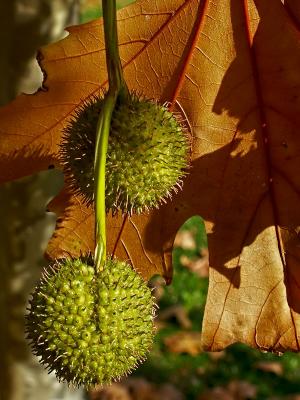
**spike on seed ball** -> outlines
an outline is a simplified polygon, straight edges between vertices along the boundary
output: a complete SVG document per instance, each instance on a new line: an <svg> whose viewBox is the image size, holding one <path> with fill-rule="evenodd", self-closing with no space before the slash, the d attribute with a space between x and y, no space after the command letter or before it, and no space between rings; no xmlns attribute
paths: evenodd
<svg viewBox="0 0 300 400"><path fill-rule="evenodd" d="M109 259L100 275L95 275L92 258L88 257L76 259L65 259L56 261L52 267L51 275L41 280L33 293L28 314L26 318L26 331L35 354L41 357L41 362L47 365L50 370L54 370L59 380L63 380L78 386L82 385L90 387L96 384L108 384L131 372L140 362L144 360L152 344L154 333L154 300L148 287L141 277L125 262Z"/></svg>
<svg viewBox="0 0 300 400"><path fill-rule="evenodd" d="M106 207L114 212L120 209L124 212L130 213L134 212L139 213L150 208L157 207L176 190L176 186L181 187L182 179L188 166L188 158L189 146L187 134L173 114L166 107L162 106L151 100L138 98L135 94L131 94L126 104L117 104L113 113L109 139L106 166ZM68 180L75 192L82 194L85 200L89 204L93 201L94 191L94 159L96 128L104 98L94 97L82 105L64 131L63 139L60 150L61 157Z"/></svg>

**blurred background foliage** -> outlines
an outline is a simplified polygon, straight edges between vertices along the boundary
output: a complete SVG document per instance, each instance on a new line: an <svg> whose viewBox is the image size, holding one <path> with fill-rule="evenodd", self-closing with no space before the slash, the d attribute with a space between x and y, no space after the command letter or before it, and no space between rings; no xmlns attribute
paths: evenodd
<svg viewBox="0 0 300 400"><path fill-rule="evenodd" d="M82 390L73 390L58 382L53 374L48 375L31 354L24 336L24 315L28 296L46 263L43 253L55 226L55 215L45 212L48 203L59 191L63 184L63 176L59 171L51 170L4 185L0 189L0 215L1 225L0 270L1 274L0 299L0 400L82 400L86 399L127 400L197 400L271 399L300 400L300 355L287 353L280 357L270 353L262 353L241 344L236 344L219 353L203 353L200 346L201 327L208 285L208 257L206 237L203 221L200 217L194 217L187 221L178 233L173 250L174 274L172 285L166 287L161 277L154 277L150 282L159 306L156 319L157 333L153 348L147 360L129 377L114 385L87 393ZM42 75L35 60L36 52L39 47L64 37L64 26L88 21L101 15L100 0L11 0L0 2L1 29L0 34L1 46L0 69L0 104L5 104L21 92L32 93L41 85ZM119 8L129 4L133 0L117 0Z"/></svg>

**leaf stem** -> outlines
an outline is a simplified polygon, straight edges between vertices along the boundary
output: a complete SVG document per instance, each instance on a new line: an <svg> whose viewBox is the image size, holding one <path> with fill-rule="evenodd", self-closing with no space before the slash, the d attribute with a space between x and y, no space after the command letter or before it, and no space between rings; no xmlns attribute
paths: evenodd
<svg viewBox="0 0 300 400"><path fill-rule="evenodd" d="M102 271L106 258L106 218L105 195L105 170L108 141L112 114L115 106L118 92L108 92L103 101L103 105L100 114L97 127L96 139L95 158L94 168L95 174L95 231L96 237L95 260L95 265L96 271Z"/></svg>
<svg viewBox="0 0 300 400"><path fill-rule="evenodd" d="M117 26L116 9L116 0L102 0L102 4L104 24L105 45L106 53L106 59L108 75L109 85L109 90L118 91L120 96L124 96L128 94L128 91L123 75L119 53L118 40Z"/></svg>
<svg viewBox="0 0 300 400"><path fill-rule="evenodd" d="M106 218L105 195L105 176L106 160L108 145L108 141L112 116L117 100L121 101L127 97L128 91L123 75L119 54L117 29L116 10L116 0L102 0L106 54L106 61L108 74L109 88L104 98L98 121L96 133L96 140L94 166L95 186L95 237L96 241L95 254L95 268L97 273L103 270L106 259Z"/></svg>

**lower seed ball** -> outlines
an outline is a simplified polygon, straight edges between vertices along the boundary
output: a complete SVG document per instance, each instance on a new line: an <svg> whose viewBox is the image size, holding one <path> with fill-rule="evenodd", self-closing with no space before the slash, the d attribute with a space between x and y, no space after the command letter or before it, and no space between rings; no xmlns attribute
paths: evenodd
<svg viewBox="0 0 300 400"><path fill-rule="evenodd" d="M153 319L154 315L154 300L148 287L141 277L125 262L109 259L104 267L104 271L96 275L90 258L83 258L76 259L65 259L57 261L51 268L51 274L40 281L32 295L29 312L26 318L26 329L28 337L31 341L34 353L41 357L41 362L47 365L50 370L54 370L59 379L78 385L92 386L96 384L107 384L129 373L145 358L153 341L154 331Z"/></svg>

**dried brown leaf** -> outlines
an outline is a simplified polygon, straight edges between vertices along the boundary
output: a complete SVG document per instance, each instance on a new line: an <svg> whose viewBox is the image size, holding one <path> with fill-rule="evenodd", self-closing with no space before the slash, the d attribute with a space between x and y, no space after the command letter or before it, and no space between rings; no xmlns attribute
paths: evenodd
<svg viewBox="0 0 300 400"><path fill-rule="evenodd" d="M283 374L283 365L279 362L260 362L256 364L256 368L263 371L267 372L271 372L279 376Z"/></svg>
<svg viewBox="0 0 300 400"><path fill-rule="evenodd" d="M176 247L180 247L186 250L195 250L196 248L196 244L194 236L192 231L187 230L182 230L178 232L175 238L173 246Z"/></svg>
<svg viewBox="0 0 300 400"><path fill-rule="evenodd" d="M195 356L202 352L201 341L201 335L199 332L185 331L181 331L179 332L168 336L164 339L164 343L167 347L169 352L178 353L186 353Z"/></svg>
<svg viewBox="0 0 300 400"><path fill-rule="evenodd" d="M300 115L300 43L296 1L287 1L285 6L278 0L273 0L271 8L268 0L231 1L227 0L142 0L119 12L120 51L126 79L130 87L150 97L169 102L174 109L184 115L193 135L191 171L185 182L183 191L164 207L145 215L132 217L124 224L123 217L107 216L109 251L124 259L129 259L145 278L160 272L169 282L172 276L171 251L176 233L185 220L194 215L200 215L205 219L210 255L210 282L203 327L202 345L208 350L221 349L236 341L244 342L254 347L276 351L299 350L300 324L300 247L299 234L300 212L299 204L300 182L299 165L300 139L299 135ZM70 28L66 39L43 49L41 65L47 76L43 89L33 96L23 95L0 111L0 168L2 181L13 179L46 168L51 164L59 167L57 155L62 129L68 122L73 112L86 99L106 86L105 55L101 20L84 25ZM48 256L54 257L93 249L93 211L84 206L80 198L68 195L67 187L54 205L61 213L61 219L48 249ZM67 200L67 207L61 202Z"/></svg>
<svg viewBox="0 0 300 400"><path fill-rule="evenodd" d="M190 319L186 310L183 306L179 305L174 305L169 307L168 307L161 311L160 312L158 318L158 322L167 321L175 317L181 328L186 329L190 329L192 325L192 321Z"/></svg>
<svg viewBox="0 0 300 400"><path fill-rule="evenodd" d="M180 264L187 268L192 272L197 274L200 278L203 278L208 277L209 271L209 262L208 253L207 249L202 249L201 254L201 258L193 259L184 255L183 254L180 258Z"/></svg>

